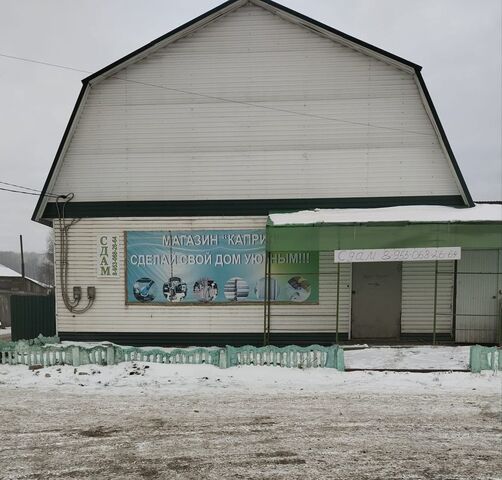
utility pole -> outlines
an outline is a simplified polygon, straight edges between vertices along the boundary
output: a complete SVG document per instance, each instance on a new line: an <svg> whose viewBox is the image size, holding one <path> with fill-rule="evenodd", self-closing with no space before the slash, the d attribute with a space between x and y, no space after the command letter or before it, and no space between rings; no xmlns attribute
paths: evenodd
<svg viewBox="0 0 502 480"><path fill-rule="evenodd" d="M21 272L22 278L25 278L25 266L24 259L23 242L23 238L21 234L20 237L20 245L21 263Z"/></svg>

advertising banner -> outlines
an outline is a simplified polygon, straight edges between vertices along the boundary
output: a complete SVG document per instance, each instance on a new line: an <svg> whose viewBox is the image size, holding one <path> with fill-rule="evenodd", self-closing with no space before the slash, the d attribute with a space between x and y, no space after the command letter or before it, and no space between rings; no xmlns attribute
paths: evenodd
<svg viewBox="0 0 502 480"><path fill-rule="evenodd" d="M126 284L127 303L136 304L226 304L263 302L265 293L265 229L247 230L206 230L149 232L142 231L126 232L126 263L127 267ZM318 282L319 261L318 252L289 252L271 254L271 274L270 295L273 302L318 303Z"/></svg>

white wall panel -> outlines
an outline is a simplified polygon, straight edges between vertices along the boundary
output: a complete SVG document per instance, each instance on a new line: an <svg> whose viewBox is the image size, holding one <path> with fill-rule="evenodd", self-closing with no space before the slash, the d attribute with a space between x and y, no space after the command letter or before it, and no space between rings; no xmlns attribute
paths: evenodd
<svg viewBox="0 0 502 480"><path fill-rule="evenodd" d="M401 333L433 333L435 275L435 262L403 262L402 277L402 300ZM440 261L438 266L437 310L436 323L436 333L452 333L453 308L454 274L454 261Z"/></svg>
<svg viewBox="0 0 502 480"><path fill-rule="evenodd" d="M249 4L201 29L163 48L92 87L53 189L57 193L75 192L75 201L289 198L440 195L459 195L458 188L421 100L413 75L320 36L305 28L289 22L259 7Z"/></svg>
<svg viewBox="0 0 502 480"><path fill-rule="evenodd" d="M497 332L502 328L502 312L501 308L502 296L502 251L496 250L480 250L476 251L462 251L462 258L458 264L457 287L456 342L475 343L496 343Z"/></svg>
<svg viewBox="0 0 502 480"><path fill-rule="evenodd" d="M265 228L266 217L192 217L194 218L129 219L83 219L71 228L69 236L69 286L80 285L85 293L87 286L96 285L96 300L94 306L84 315L74 315L64 307L58 281L56 290L57 306L57 325L59 331L103 332L108 331L133 332L263 332L263 305L217 305L193 306L125 305L125 277L123 232L135 230L200 229L224 229ZM276 332L336 332L336 270L330 253L321 253L320 264L319 305L272 305L271 329ZM121 233L120 277L116 278L97 278L96 273L96 247L97 235L107 233ZM344 266L341 273L339 332L348 332L350 314L351 266ZM56 234L56 268L59 269L59 239Z"/></svg>

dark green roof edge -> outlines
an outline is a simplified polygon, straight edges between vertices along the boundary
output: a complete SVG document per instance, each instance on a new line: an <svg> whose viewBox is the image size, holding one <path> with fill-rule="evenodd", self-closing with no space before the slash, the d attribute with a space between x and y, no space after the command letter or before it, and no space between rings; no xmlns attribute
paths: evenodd
<svg viewBox="0 0 502 480"><path fill-rule="evenodd" d="M196 200L170 201L119 201L97 202L71 202L66 205L65 212L67 217L82 218L126 217L169 217L192 216L239 216L268 215L275 211L288 212L318 208L371 208L410 205L439 205L465 207L461 196L410 196L406 197L363 197L341 198L275 199ZM57 218L55 202L49 202L44 210L43 219Z"/></svg>

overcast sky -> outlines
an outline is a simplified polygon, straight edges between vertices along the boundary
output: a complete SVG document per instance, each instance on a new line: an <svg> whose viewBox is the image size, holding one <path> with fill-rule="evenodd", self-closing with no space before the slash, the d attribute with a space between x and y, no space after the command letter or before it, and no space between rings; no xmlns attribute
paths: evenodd
<svg viewBox="0 0 502 480"><path fill-rule="evenodd" d="M422 72L455 154L475 200L502 199L502 96L502 0L280 0L286 6L423 66ZM222 2L211 0L0 0L0 53L62 65L93 72ZM47 175L85 74L6 58L0 56L0 181L41 189ZM43 251L49 229L30 221L37 198L0 191L0 250L18 250L18 234L24 234L25 250Z"/></svg>

